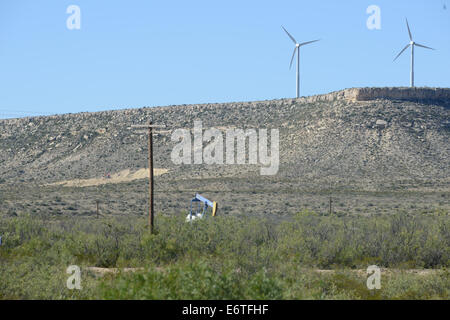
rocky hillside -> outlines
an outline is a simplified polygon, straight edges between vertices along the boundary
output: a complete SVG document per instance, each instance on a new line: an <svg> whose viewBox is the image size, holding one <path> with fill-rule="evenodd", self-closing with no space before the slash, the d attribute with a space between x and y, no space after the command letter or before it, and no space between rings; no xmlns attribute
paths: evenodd
<svg viewBox="0 0 450 320"><path fill-rule="evenodd" d="M170 169L172 178L187 177L208 177L258 174L259 166L249 165L218 166L192 165L186 167L175 165L170 161L170 153L176 143L170 140L170 130L178 128L193 128L193 120L202 120L204 129L214 127L224 130L228 128L276 128L280 130L280 170L275 178L294 177L311 183L328 179L368 184L390 183L397 184L422 182L428 185L448 181L449 167L449 134L450 122L448 104L450 100L450 89L350 89L326 95L304 98L254 102L173 106L112 111L0 120L0 175L3 183L30 182L40 184L70 179L101 177L107 172L112 173L127 169L135 170L146 167L146 133L130 129L130 125L144 123L150 119L157 123L167 124L167 128L155 136L155 153L156 167ZM437 92L436 100L432 100L432 92ZM388 99L379 99L383 92ZM413 101L404 101L402 95Z"/></svg>
<svg viewBox="0 0 450 320"><path fill-rule="evenodd" d="M353 190L385 191L390 190L430 190L448 192L450 165L450 112L449 107L450 89L365 88L344 90L325 95L296 99L251 102L173 106L0 120L0 187L40 186L78 179L104 179L105 174L119 175L123 172L134 172L147 167L147 137L145 131L129 128L133 124L143 124L150 120L167 126L154 136L155 168L164 169L164 174L155 178L156 182L165 193L179 190L231 193L230 199L239 199L240 191L265 193L260 207L266 207L273 190L286 190L286 195L276 200L282 203L292 198L292 193L303 190L328 190L330 186ZM171 141L171 130L179 128L192 128L195 120L201 120L204 128L215 127L223 131L229 128L279 128L280 148L280 168L275 176L260 176L260 165L206 165L202 164L178 165L171 161L170 155L177 142Z"/></svg>

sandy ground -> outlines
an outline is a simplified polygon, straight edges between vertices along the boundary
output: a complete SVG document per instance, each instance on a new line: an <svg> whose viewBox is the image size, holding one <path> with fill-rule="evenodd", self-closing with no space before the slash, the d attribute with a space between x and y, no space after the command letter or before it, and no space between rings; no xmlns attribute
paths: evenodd
<svg viewBox="0 0 450 320"><path fill-rule="evenodd" d="M436 273L440 271L440 269L394 269L380 268L381 274L405 273L415 274L418 275L423 276L430 275ZM322 274L333 273L340 271L348 271L356 273L360 276L364 276L367 275L367 270L363 269L352 269L334 270L330 270L316 269L313 271L315 271Z"/></svg>
<svg viewBox="0 0 450 320"><path fill-rule="evenodd" d="M98 275L112 274L116 274L120 272L130 272L143 271L146 269L142 268L121 268L123 269L115 268L110 268L92 267L87 267L86 270Z"/></svg>
<svg viewBox="0 0 450 320"><path fill-rule="evenodd" d="M147 168L143 168L136 171L132 172L128 169L110 175L110 178L102 177L104 178L78 179L61 181L49 184L46 185L50 186L59 185L70 187L83 187L94 186L112 183L118 183L129 182L135 180L148 178L149 171ZM163 175L169 171L168 169L160 168L154 168L153 172L155 176Z"/></svg>
<svg viewBox="0 0 450 320"><path fill-rule="evenodd" d="M406 273L414 274L420 276L425 276L435 274L441 271L440 269L391 269L381 268L381 274L385 274ZM116 274L120 272L132 272L145 271L145 268L110 268L90 267L85 268L91 272L99 276L102 276L106 274ZM330 274L335 273L341 271L347 271L356 273L359 276L367 276L367 270L363 269L352 269L334 270L312 269L307 269L307 271L314 271L320 274ZM159 267L155 267L157 271L163 271L164 269Z"/></svg>

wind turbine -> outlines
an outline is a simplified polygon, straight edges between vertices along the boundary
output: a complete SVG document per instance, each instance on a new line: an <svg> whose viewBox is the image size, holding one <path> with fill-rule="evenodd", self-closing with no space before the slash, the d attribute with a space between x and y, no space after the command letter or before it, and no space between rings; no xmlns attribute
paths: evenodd
<svg viewBox="0 0 450 320"><path fill-rule="evenodd" d="M416 46L428 49L434 50L434 49L417 43L413 41L407 18L406 23L410 40L409 44L405 47L403 49L395 58L394 61L409 47L411 46L411 62L410 81L410 87L414 87L414 47Z"/></svg>
<svg viewBox="0 0 450 320"><path fill-rule="evenodd" d="M292 67L292 63L294 59L296 51L297 53L297 62L296 81L296 97L299 98L300 91L299 88L299 77L300 57L300 47L311 43L319 41L320 40L315 40L301 43L299 44L289 32L282 26L283 29L292 41L294 42L295 46L293 54L290 63L290 68Z"/></svg>

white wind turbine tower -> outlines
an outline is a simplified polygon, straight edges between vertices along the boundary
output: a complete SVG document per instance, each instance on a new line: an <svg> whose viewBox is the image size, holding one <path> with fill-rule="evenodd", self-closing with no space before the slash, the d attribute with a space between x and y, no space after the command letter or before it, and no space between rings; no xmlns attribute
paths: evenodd
<svg viewBox="0 0 450 320"><path fill-rule="evenodd" d="M291 60L290 64L290 68L291 68L293 60L295 56L296 51L297 53L297 62L296 81L296 96L298 99L300 94L299 85L299 77L300 57L300 47L311 43L319 41L320 40L315 40L301 43L299 44L289 32L282 26L283 30L286 32L290 39L294 42L295 46L293 54Z"/></svg>
<svg viewBox="0 0 450 320"><path fill-rule="evenodd" d="M434 50L434 49L417 43L413 41L407 18L406 23L410 40L409 44L395 57L394 61L409 47L411 46L411 61L410 80L410 87L414 87L414 47L416 46L428 49Z"/></svg>

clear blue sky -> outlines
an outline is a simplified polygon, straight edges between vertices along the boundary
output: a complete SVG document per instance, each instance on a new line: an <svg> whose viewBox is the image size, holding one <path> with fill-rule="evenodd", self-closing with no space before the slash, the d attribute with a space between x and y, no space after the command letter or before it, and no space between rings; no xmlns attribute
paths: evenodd
<svg viewBox="0 0 450 320"><path fill-rule="evenodd" d="M15 116L105 110L136 107L181 104L275 99L295 96L295 67L289 70L293 44L279 26L283 25L300 42L321 38L320 42L304 47L301 53L301 95L313 95L351 87L380 86L409 86L409 50L394 63L393 58L409 42L404 17L408 17L415 40L438 50L416 49L416 86L450 87L450 0L382 0L254 1L232 0L178 1L28 0L0 0L0 118ZM81 8L81 30L70 30L66 28L67 7L73 4ZM368 30L366 7L377 4L381 9L381 30Z"/></svg>

